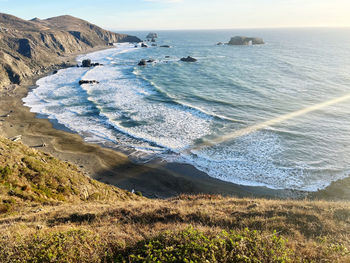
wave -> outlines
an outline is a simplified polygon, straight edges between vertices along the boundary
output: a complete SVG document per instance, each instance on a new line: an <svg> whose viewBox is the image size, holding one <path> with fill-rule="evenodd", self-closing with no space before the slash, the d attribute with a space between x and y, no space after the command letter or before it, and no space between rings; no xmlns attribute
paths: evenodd
<svg viewBox="0 0 350 263"><path fill-rule="evenodd" d="M82 68L61 69L57 74L38 80L38 88L30 92L24 101L31 111L44 114L83 136L85 140L120 147L128 147L170 160L191 164L215 178L239 184L262 186L277 189L295 189L311 191L326 187L331 181L345 177L345 173L326 162L311 163L298 157L287 159L294 153L306 156L309 145L302 147L304 141L311 142L303 130L283 128L279 126L265 129L228 142L198 149L191 148L206 138L210 138L225 130L230 132L271 115L278 114L282 111L274 101L278 99L280 85L269 87L266 82L261 84L258 78L241 78L237 74L253 74L256 68L248 67L246 72L241 72L238 65L236 75L227 75L222 84L221 96L211 98L197 94L195 90L188 90L185 95L192 96L182 100L168 92L158 85L156 80L146 78L149 70L157 75L156 65L164 60L160 58L154 66L141 69L135 66L141 56L150 56L150 51L155 56L165 56L156 49L136 49L132 46L123 44L115 48L80 56L77 61L89 58L106 66L86 69ZM207 79L212 72L222 72L214 69L200 71L202 66L212 66L212 63L199 63L189 67L174 63L180 75L184 69L189 70L194 68ZM243 100L233 98L237 103L230 102L230 98L223 95L234 84ZM79 86L78 81L83 78L99 80L100 84ZM219 109L218 112L231 112L230 116L239 116L245 119L233 118L219 114L212 109ZM178 55L173 48L169 62L178 61ZM162 74L168 74L172 77L171 67L164 67ZM297 147L291 152L285 153L287 144ZM215 74L215 81L220 81L221 74ZM212 105L211 109L197 105ZM132 150L135 158L142 158ZM198 55L201 60L209 58ZM175 79L174 86L180 84ZM228 111L220 111L220 106Z"/></svg>
<svg viewBox="0 0 350 263"><path fill-rule="evenodd" d="M210 126L212 122L212 117L201 112L182 105L171 104L148 99L151 96L155 96L155 90L135 80L129 80L122 78L108 77L111 75L121 74L118 68L113 68L95 69L88 72L86 77L96 79L101 83L96 85L83 85L89 95L89 100L99 106L100 114L105 117L108 124L112 126L117 130L132 137L157 145L176 152L191 145L193 141L202 137L210 133ZM122 125L126 118L135 123L142 121L145 123L142 127L135 125L130 127ZM105 110L106 105L114 109L118 109L118 112ZM101 94L101 90L106 91Z"/></svg>
<svg viewBox="0 0 350 263"><path fill-rule="evenodd" d="M149 83L155 90L161 94L166 98L166 102L189 108L211 117L218 119L235 123L246 124L246 122L242 120L232 118L222 115L211 112L205 110L200 107L181 101L178 100L165 91L154 82L148 79L140 74L133 71L134 74ZM209 100L205 98L200 97L196 95L190 95L202 99L205 101L217 103L220 103L224 105L234 106L234 104L217 100Z"/></svg>

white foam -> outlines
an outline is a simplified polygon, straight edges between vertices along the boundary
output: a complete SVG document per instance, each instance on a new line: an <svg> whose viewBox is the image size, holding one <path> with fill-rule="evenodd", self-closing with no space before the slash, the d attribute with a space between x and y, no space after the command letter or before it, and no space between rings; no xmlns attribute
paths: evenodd
<svg viewBox="0 0 350 263"><path fill-rule="evenodd" d="M55 119L60 123L82 135L86 141L105 144L132 147L143 152L133 152L132 157L148 160L142 153L147 153L149 157L161 155L171 161L177 161L191 164L215 178L239 184L261 186L279 189L286 188L313 191L327 186L331 183L329 179L319 178L313 174L311 168L307 166L297 165L293 168L284 168L283 161L278 158L284 150L279 140L279 134L273 131L258 132L238 139L233 142L229 142L185 153L186 149L194 144L198 140L211 134L215 128L215 117L233 122L237 120L218 115L208 109L204 110L198 107L178 101L179 105L166 103L153 99L161 89L155 85L151 85L141 78L142 74L139 69L133 69L129 64L135 65L136 61L120 61L118 55L135 50L133 45L127 44L121 44L114 48L85 55L79 56L78 61L89 58L94 62L98 62L105 65L92 68L72 68L59 70L57 74L48 76L37 81L38 88L31 91L23 101L34 112L47 115L51 119ZM99 84L79 86L78 82L82 79L97 80ZM346 174L329 167L332 171L333 180L343 178ZM128 77L125 72L130 73L134 70L135 78ZM168 149L177 154L170 153Z"/></svg>
<svg viewBox="0 0 350 263"><path fill-rule="evenodd" d="M210 133L210 127L212 123L212 118L195 110L182 106L172 105L168 105L161 102L155 102L148 99L148 97L157 93L150 87L143 86L138 80L123 79L125 78L118 79L121 75L117 68L96 68L86 73L85 77L98 80L101 83L97 85L83 85L89 95L89 99L98 105L101 105L101 112L115 128L133 137L151 142L174 151L180 151L192 144L194 140L198 139ZM129 122L142 123L138 126L130 127L125 127L121 118L123 114L127 116ZM115 112L105 112L106 105L119 110Z"/></svg>
<svg viewBox="0 0 350 263"><path fill-rule="evenodd" d="M192 150L190 154L183 154L172 161L180 161L194 165L198 169L205 172L212 177L237 184L255 186L264 186L275 189L287 189L312 190L312 186L308 185L307 189L305 187L305 178L303 173L303 169L294 169L294 171L288 171L276 166L275 161L281 152L280 145L278 139L275 135L262 132L259 132L239 139L225 145L221 144L196 150Z"/></svg>

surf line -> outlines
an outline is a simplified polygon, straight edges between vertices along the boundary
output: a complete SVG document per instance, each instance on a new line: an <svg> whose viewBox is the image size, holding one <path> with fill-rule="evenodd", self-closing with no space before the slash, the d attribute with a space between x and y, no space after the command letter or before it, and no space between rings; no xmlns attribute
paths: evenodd
<svg viewBox="0 0 350 263"><path fill-rule="evenodd" d="M278 123L304 115L314 111L316 111L324 108L350 99L350 93L340 97L336 98L317 104L313 105L297 111L282 115L278 117L258 124L245 128L241 129L229 134L210 140L204 141L198 145L186 149L187 152L190 152L192 150L198 150L201 148L208 146L212 146L234 139L247 135L274 125Z"/></svg>

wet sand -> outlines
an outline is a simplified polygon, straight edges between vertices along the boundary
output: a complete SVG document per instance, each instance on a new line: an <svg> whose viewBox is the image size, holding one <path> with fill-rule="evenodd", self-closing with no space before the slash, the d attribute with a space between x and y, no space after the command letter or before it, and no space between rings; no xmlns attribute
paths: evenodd
<svg viewBox="0 0 350 263"><path fill-rule="evenodd" d="M55 129L53 123L46 119L38 118L36 114L30 112L29 108L23 105L22 98L26 96L29 89L34 88L36 80L45 75L41 75L34 79L28 80L20 86L14 85L0 91L0 128L0 135L9 138L20 135L24 144L42 151L49 153L58 158L76 164L85 174L102 182L111 184L127 190L141 191L145 196L155 198L166 198L184 193L189 194L218 194L242 197L292 198L305 198L307 193L298 191L286 190L274 190L263 187L253 187L237 185L212 178L190 165L177 163L169 163L160 160L147 164L137 164L131 161L126 154L99 145L86 143L78 134L70 132L66 129ZM71 63L75 62L76 54L68 59Z"/></svg>

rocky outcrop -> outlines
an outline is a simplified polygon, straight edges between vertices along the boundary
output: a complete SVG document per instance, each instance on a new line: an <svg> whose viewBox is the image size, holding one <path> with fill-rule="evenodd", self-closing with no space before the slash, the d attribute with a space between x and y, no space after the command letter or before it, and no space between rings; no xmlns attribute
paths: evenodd
<svg viewBox="0 0 350 263"><path fill-rule="evenodd" d="M138 64L138 66L146 66L147 64L146 60L144 59L140 60L140 62Z"/></svg>
<svg viewBox="0 0 350 263"><path fill-rule="evenodd" d="M111 43L124 42L142 42L137 37L110 32L88 22L71 16L63 16L41 20L37 18L28 21L9 15L0 13L0 87L12 84L20 84L24 79L47 70L67 63L66 57L75 54L83 52L87 52L93 48L100 47L108 47Z"/></svg>
<svg viewBox="0 0 350 263"><path fill-rule="evenodd" d="M80 67L90 67L101 66L104 64L96 63L92 63L90 59L86 59L82 61L82 66Z"/></svg>
<svg viewBox="0 0 350 263"><path fill-rule="evenodd" d="M85 59L87 60L83 60L82 63L82 67L91 67L91 60L89 59Z"/></svg>
<svg viewBox="0 0 350 263"><path fill-rule="evenodd" d="M263 39L259 38L248 37L240 36L234 36L236 37L232 37L228 44L229 45L259 45L264 44L264 43Z"/></svg>
<svg viewBox="0 0 350 263"><path fill-rule="evenodd" d="M189 55L186 59L185 57L180 59L181 61L186 62L195 62L198 60L190 56Z"/></svg>
<svg viewBox="0 0 350 263"><path fill-rule="evenodd" d="M98 84L99 82L95 80L80 80L79 83L79 85L88 84Z"/></svg>
<svg viewBox="0 0 350 263"><path fill-rule="evenodd" d="M32 48L31 48L29 39L23 38L18 40L18 47L19 45L17 52L29 58L32 58Z"/></svg>
<svg viewBox="0 0 350 263"><path fill-rule="evenodd" d="M153 39L158 38L158 37L157 33L154 33L153 32L149 33L146 37L148 39Z"/></svg>

